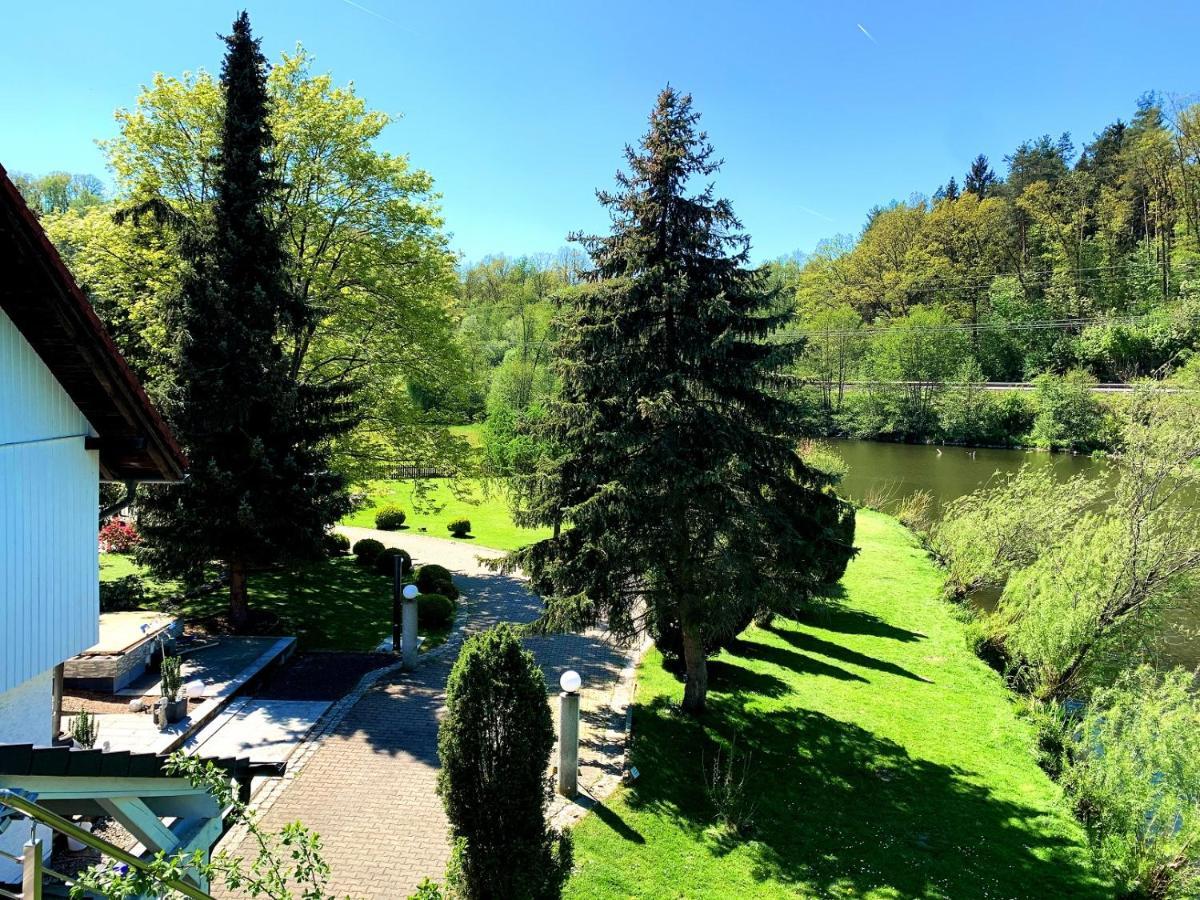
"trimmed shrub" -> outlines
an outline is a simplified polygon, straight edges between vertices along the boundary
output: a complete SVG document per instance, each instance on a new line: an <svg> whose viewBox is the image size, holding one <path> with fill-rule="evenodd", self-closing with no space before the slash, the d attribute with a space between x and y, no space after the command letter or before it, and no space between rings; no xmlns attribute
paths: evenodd
<svg viewBox="0 0 1200 900"><path fill-rule="evenodd" d="M366 567L374 565L376 559L385 548L383 544L379 541L371 538L366 538L356 542L353 547L353 552L359 565Z"/></svg>
<svg viewBox="0 0 1200 900"><path fill-rule="evenodd" d="M417 600L418 608L418 624L420 628L440 628L449 626L453 622L456 608L454 601L444 595L433 593L419 595Z"/></svg>
<svg viewBox="0 0 1200 900"><path fill-rule="evenodd" d="M137 575L129 575L119 579L108 581L101 581L99 585L100 612L114 612L135 610L141 608L146 602L146 592L143 580Z"/></svg>
<svg viewBox="0 0 1200 900"><path fill-rule="evenodd" d="M396 505L385 505L378 510L375 517L376 528L380 530L394 531L400 529L407 517L403 509Z"/></svg>
<svg viewBox="0 0 1200 900"><path fill-rule="evenodd" d="M438 752L441 763L437 785L450 823L453 849L447 875L453 895L464 900L550 900L558 897L571 870L572 850L570 835L549 827L545 817L548 798L544 780L555 738L545 681L534 656L523 647L514 628L502 625L467 639L451 671L446 692L446 713L439 727Z"/></svg>
<svg viewBox="0 0 1200 900"><path fill-rule="evenodd" d="M413 566L411 557L404 549L392 547L385 547L375 559L375 568L378 573L390 578L394 576L395 568L394 558L399 557L403 558L402 575L412 574Z"/></svg>
<svg viewBox="0 0 1200 900"><path fill-rule="evenodd" d="M323 539L323 547L328 556L335 557L346 555L350 550L350 543L349 538L342 534L337 532L327 532Z"/></svg>
<svg viewBox="0 0 1200 900"><path fill-rule="evenodd" d="M102 549L106 552L122 554L131 552L140 541L140 536L134 526L121 520L114 518L108 521L99 531L99 542Z"/></svg>
<svg viewBox="0 0 1200 900"><path fill-rule="evenodd" d="M453 537L460 538L467 536L471 530L471 523L469 519L463 518L451 521L447 526Z"/></svg>
<svg viewBox="0 0 1200 900"><path fill-rule="evenodd" d="M453 581L451 574L446 568L435 564L428 564L422 566L417 572L416 583L418 588L422 593L441 594L453 600L459 599L459 592Z"/></svg>

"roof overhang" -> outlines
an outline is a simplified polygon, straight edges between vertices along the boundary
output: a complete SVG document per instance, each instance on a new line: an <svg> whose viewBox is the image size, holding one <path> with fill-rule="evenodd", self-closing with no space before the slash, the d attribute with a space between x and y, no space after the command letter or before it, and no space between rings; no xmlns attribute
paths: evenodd
<svg viewBox="0 0 1200 900"><path fill-rule="evenodd" d="M182 451L33 214L4 168L0 165L0 305L97 432L89 446L99 451L101 478L114 481L176 481L182 478L187 463Z"/></svg>

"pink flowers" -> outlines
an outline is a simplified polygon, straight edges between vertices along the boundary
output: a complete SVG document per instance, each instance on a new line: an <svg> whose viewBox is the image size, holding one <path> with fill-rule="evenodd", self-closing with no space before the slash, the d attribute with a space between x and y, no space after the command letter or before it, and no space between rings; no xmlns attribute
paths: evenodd
<svg viewBox="0 0 1200 900"><path fill-rule="evenodd" d="M140 537L133 525L117 518L112 518L100 529L99 536L100 548L102 552L121 553L129 553L140 541Z"/></svg>

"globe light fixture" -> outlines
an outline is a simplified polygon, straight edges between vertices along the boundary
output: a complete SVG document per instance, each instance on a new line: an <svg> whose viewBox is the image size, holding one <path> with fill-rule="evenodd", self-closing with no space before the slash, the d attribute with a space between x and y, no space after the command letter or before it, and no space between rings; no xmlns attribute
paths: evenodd
<svg viewBox="0 0 1200 900"><path fill-rule="evenodd" d="M578 672L571 670L567 670L560 676L560 686L565 693L572 694L577 693L581 685L581 677Z"/></svg>
<svg viewBox="0 0 1200 900"><path fill-rule="evenodd" d="M203 681L199 679L188 681L184 688L187 699L198 700L204 696L205 689L205 685Z"/></svg>
<svg viewBox="0 0 1200 900"><path fill-rule="evenodd" d="M410 584L403 587L402 594L403 598L407 600L414 600L419 594L419 590L416 585Z"/></svg>

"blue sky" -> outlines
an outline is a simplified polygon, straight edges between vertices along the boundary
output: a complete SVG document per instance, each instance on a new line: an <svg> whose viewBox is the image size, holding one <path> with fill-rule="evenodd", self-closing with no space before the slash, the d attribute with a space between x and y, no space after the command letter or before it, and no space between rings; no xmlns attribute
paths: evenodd
<svg viewBox="0 0 1200 900"><path fill-rule="evenodd" d="M813 247L821 237L859 230L870 205L933 190L982 151L997 164L1022 138L1070 130L1079 144L1116 117L1129 118L1139 94L1150 89L1183 96L1200 93L1195 51L1200 3L1160 1L1152 12L1131 2L911 3L702 2L416 3L391 0L247 0L253 23L269 58L301 41L339 81L353 81L371 106L402 116L383 143L434 174L454 246L469 258L557 249L572 229L603 229L608 221L594 199L594 188L610 186L623 144L639 137L657 91L668 82L691 93L725 167L717 181L752 235L758 260ZM220 68L220 42L240 4L198 0L76 2L0 0L7 35L0 63L0 161L10 170L36 173L58 169L107 175L95 139L113 135L113 109L130 105L153 73Z"/></svg>

